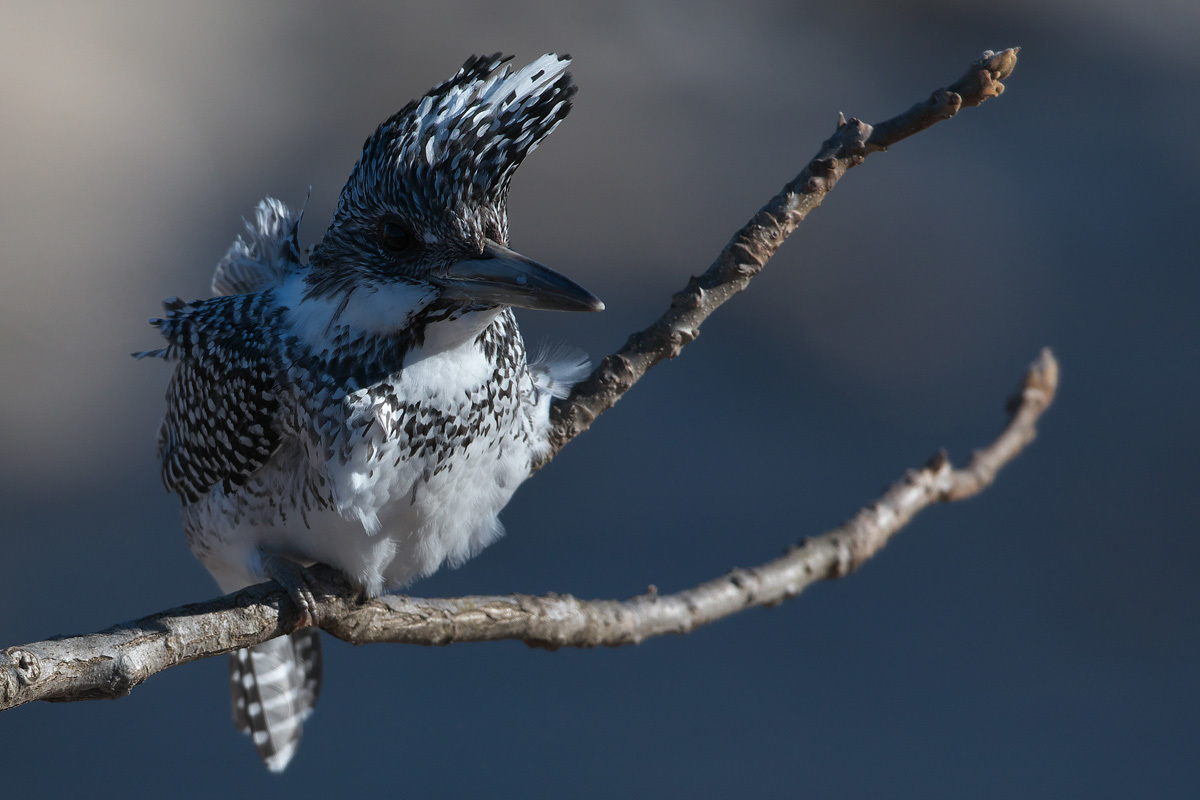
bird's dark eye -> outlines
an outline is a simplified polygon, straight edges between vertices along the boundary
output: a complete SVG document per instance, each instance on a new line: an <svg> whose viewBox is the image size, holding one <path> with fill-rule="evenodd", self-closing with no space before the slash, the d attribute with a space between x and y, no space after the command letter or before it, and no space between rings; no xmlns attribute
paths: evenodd
<svg viewBox="0 0 1200 800"><path fill-rule="evenodd" d="M379 222L378 229L378 237L383 247L392 252L401 252L409 249L413 242L413 237L410 231L398 220L394 218L386 217Z"/></svg>

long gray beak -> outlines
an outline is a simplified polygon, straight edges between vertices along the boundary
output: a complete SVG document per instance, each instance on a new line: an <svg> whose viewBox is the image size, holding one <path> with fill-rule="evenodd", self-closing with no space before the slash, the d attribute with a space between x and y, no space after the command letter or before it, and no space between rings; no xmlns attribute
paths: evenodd
<svg viewBox="0 0 1200 800"><path fill-rule="evenodd" d="M431 281L441 287L443 296L469 303L504 305L543 310L568 311L602 311L605 305L590 292L562 275L489 239L480 255L454 263L444 274L430 277Z"/></svg>

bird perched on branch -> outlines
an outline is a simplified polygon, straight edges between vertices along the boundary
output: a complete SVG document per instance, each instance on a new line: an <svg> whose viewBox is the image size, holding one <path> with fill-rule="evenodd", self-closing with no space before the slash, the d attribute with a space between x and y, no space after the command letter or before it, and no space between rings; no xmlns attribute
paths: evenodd
<svg viewBox="0 0 1200 800"><path fill-rule="evenodd" d="M510 178L522 161L567 115L575 92L566 57L549 54L514 72L499 55L470 58L456 75L385 121L368 140L341 194L332 223L305 265L296 236L301 216L269 197L215 270L212 299L190 302L168 299L164 319L151 321L169 342L165 348L135 355L175 360L159 442L163 480L181 498L183 524L190 549L227 593L272 577L287 587L304 623L315 624L315 604L300 567L318 562L335 566L370 595L395 590L447 563L461 564L503 533L498 515L547 443L549 403L586 374L586 361L578 357L530 364L511 307L598 312L604 304L576 283L509 249L506 203ZM270 769L282 770L291 758L319 690L321 667L317 629L303 626L293 634L232 654L231 680L235 721L252 739Z"/></svg>

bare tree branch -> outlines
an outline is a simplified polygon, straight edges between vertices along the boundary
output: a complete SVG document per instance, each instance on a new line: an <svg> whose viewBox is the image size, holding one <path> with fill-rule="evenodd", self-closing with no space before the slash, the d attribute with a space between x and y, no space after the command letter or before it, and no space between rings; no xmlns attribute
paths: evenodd
<svg viewBox="0 0 1200 800"><path fill-rule="evenodd" d="M668 633L681 634L747 608L772 605L794 597L813 582L847 576L880 549L921 510L933 504L968 498L990 485L998 471L1034 439L1037 420L1053 400L1058 380L1058 364L1046 349L1030 369L1012 405L1012 420L996 440L975 454L966 468L954 469L943 451L899 480L880 497L838 528L789 548L782 557L750 569L740 569L681 592L660 597L653 591L625 601L606 600L584 601L565 594L539 597L525 595L424 599L393 595L362 602L337 571L319 565L309 571L318 590L318 610L324 631L354 644L384 642L429 645L514 639L543 648L617 646ZM154 673L176 665L257 644L290 631L296 619L286 593L270 582L212 601L180 607L89 635L46 641L7 649L0 660L0 711L35 700L62 701L121 697Z"/></svg>
<svg viewBox="0 0 1200 800"><path fill-rule="evenodd" d="M532 469L540 469L571 439L588 429L597 416L612 407L623 394L653 366L680 353L682 347L698 337L700 324L719 306L746 287L811 210L819 206L847 169L862 163L865 157L957 114L961 108L976 106L1004 91L1004 81L1015 68L1019 47L995 53L988 51L971 65L964 76L948 87L935 90L927 100L917 104L904 113L873 126L854 119L840 119L837 129L807 166L737 232L706 272L690 279L686 287L673 295L670 308L648 328L633 334L618 352L604 358L588 378L576 386L568 398L555 402L551 410L551 449Z"/></svg>
<svg viewBox="0 0 1200 800"><path fill-rule="evenodd" d="M741 610L793 598L814 581L845 576L878 551L919 511L930 504L968 498L990 485L998 471L1034 439L1036 421L1053 400L1058 378L1057 364L1047 349L1031 368L1010 407L1013 419L993 443L975 454L966 468L954 470L943 452L893 485L883 496L840 527L790 548L782 557L749 570L738 570L676 594L659 596L654 592L625 601L584 601L568 596L471 597L441 600L390 596L363 601L335 570L319 565L311 569L323 629L344 641L443 645L455 642L515 639L540 647L623 645L666 633L683 633ZM710 269L673 297L670 309L654 325L632 336L621 351L604 359L595 372L567 399L554 406L553 450L535 470L609 407L653 365L678 353L717 306L744 288L809 211L817 206L843 173L868 155L999 93L1016 63L1016 49L982 57L961 80L897 117L875 126L844 120L814 160L734 237ZM88 635L56 639L10 648L0 653L0 711L36 700L63 701L122 697L151 675L173 666L251 646L292 631L297 619L286 593L273 583L264 583L215 600L176 608Z"/></svg>

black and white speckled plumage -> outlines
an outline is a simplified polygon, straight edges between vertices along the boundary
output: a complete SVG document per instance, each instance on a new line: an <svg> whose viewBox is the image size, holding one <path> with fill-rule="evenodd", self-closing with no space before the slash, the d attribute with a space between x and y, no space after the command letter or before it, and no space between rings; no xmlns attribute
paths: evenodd
<svg viewBox="0 0 1200 800"><path fill-rule="evenodd" d="M264 557L332 564L372 594L400 587L448 562L457 565L501 534L497 517L546 441L549 400L583 376L581 358L530 366L512 310L494 297L527 291L524 276L498 294L455 273L463 264L528 263L506 249L508 181L523 159L567 115L574 89L564 58L548 54L514 73L499 56L470 59L456 75L386 121L369 139L341 195L333 222L305 265L297 241L298 216L269 198L218 266L213 282L214 298L187 303L169 298L163 319L153 321L168 342L165 348L141 354L175 361L159 443L164 483L181 497L188 545L227 592L264 579ZM235 714L273 770L287 765L315 699L320 663L316 638L306 633L288 643L234 656ZM529 307L597 309L601 304L571 283L572 303L514 300Z"/></svg>
<svg viewBox="0 0 1200 800"><path fill-rule="evenodd" d="M469 58L457 74L384 122L364 144L362 156L343 190L329 231L313 252L314 270L309 282L313 293L330 294L356 280L387 278L387 256L374 234L380 211L386 209L438 241L434 247L416 247L407 260L414 276L476 249L485 237L502 243L508 240L506 205L510 178L525 156L566 117L576 88L565 68L567 57L545 56L512 76L497 68L510 59L497 56Z"/></svg>

